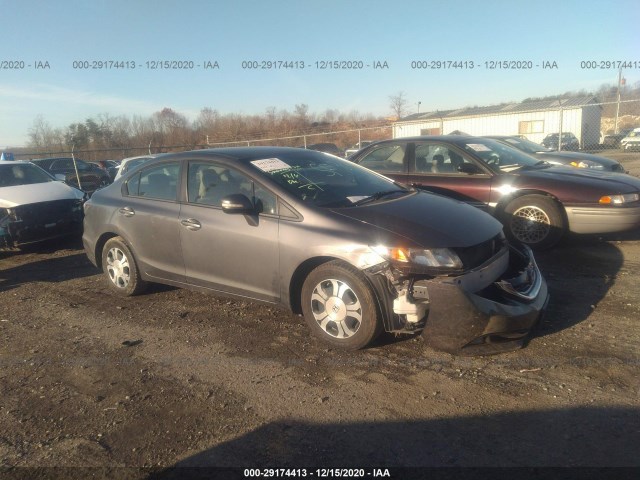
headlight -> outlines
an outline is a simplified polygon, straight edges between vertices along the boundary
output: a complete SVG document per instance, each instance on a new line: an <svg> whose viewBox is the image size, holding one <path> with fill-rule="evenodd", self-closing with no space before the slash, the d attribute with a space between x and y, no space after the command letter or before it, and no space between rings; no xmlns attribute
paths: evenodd
<svg viewBox="0 0 640 480"><path fill-rule="evenodd" d="M612 195L604 196L600 198L599 203L607 205L610 204L618 205L623 204L634 202L640 200L640 193L630 193L632 194Z"/></svg>
<svg viewBox="0 0 640 480"><path fill-rule="evenodd" d="M383 246L372 247L374 251L387 260L400 267L407 266L433 268L451 270L460 270L463 266L461 261L457 254L449 249L445 248L423 249L399 248L395 247L391 248Z"/></svg>
<svg viewBox="0 0 640 480"><path fill-rule="evenodd" d="M579 161L572 161L570 164L571 166L579 168L589 168L602 170L604 167L603 165L593 161L589 160L581 160Z"/></svg>

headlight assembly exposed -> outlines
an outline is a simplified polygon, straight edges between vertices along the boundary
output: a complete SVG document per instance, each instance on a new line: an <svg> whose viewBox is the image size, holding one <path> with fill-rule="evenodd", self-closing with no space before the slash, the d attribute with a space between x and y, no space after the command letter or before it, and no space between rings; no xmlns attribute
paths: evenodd
<svg viewBox="0 0 640 480"><path fill-rule="evenodd" d="M463 269L462 262L456 253L449 249L445 248L421 249L377 246L372 249L381 256L391 262L400 267L404 266L421 267L450 270L454 271Z"/></svg>

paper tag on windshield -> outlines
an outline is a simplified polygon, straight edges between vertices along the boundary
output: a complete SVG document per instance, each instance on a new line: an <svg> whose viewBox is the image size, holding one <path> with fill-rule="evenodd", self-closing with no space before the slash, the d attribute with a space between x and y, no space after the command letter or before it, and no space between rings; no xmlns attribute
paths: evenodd
<svg viewBox="0 0 640 480"><path fill-rule="evenodd" d="M366 196L352 196L346 197L350 202L355 203L366 198L369 198L369 196L364 195Z"/></svg>
<svg viewBox="0 0 640 480"><path fill-rule="evenodd" d="M269 159L264 159L252 161L251 163L258 168L263 171L269 173L277 171L291 169L291 166L287 164L281 160L277 158L271 158Z"/></svg>
<svg viewBox="0 0 640 480"><path fill-rule="evenodd" d="M486 146L482 144L467 144L467 146L474 150L479 152L482 151L491 151L491 149Z"/></svg>

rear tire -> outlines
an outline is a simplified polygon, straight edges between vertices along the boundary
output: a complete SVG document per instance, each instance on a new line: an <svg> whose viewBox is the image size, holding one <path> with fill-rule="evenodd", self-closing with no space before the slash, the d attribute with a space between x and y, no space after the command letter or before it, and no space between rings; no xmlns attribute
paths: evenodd
<svg viewBox="0 0 640 480"><path fill-rule="evenodd" d="M534 249L541 250L549 248L556 244L561 238L565 231L565 222L559 207L555 201L542 195L526 195L515 199L506 206L503 216L503 222L507 236L511 239L527 245Z"/></svg>
<svg viewBox="0 0 640 480"><path fill-rule="evenodd" d="M141 293L147 287L147 283L141 279L135 259L130 249L121 237L115 237L110 239L106 242L102 251L102 265L110 290L121 296L132 296Z"/></svg>
<svg viewBox="0 0 640 480"><path fill-rule="evenodd" d="M382 332L382 324L374 292L367 282L365 277L355 268L338 261L332 261L321 265L310 273L303 284L301 295L302 308L306 322L315 336L336 347L349 350L361 349L370 344Z"/></svg>

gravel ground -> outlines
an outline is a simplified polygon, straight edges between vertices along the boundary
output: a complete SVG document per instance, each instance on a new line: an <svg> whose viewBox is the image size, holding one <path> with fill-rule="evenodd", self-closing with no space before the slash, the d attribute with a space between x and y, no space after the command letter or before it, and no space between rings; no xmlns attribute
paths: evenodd
<svg viewBox="0 0 640 480"><path fill-rule="evenodd" d="M139 297L124 299L113 296L76 241L45 245L22 252L0 253L0 474L29 477L34 470L2 467L101 467L108 477L147 478L149 470L122 467L155 467L162 478L164 468L177 466L306 467L483 466L640 466L640 329L637 322L640 317L640 230L617 236L568 238L556 249L536 255L553 295L546 316L524 350L490 357L457 357L428 349L421 338L384 336L374 347L354 353L333 350L309 335L302 319L280 308L160 286ZM622 161L634 174L640 174L640 162L627 154Z"/></svg>

